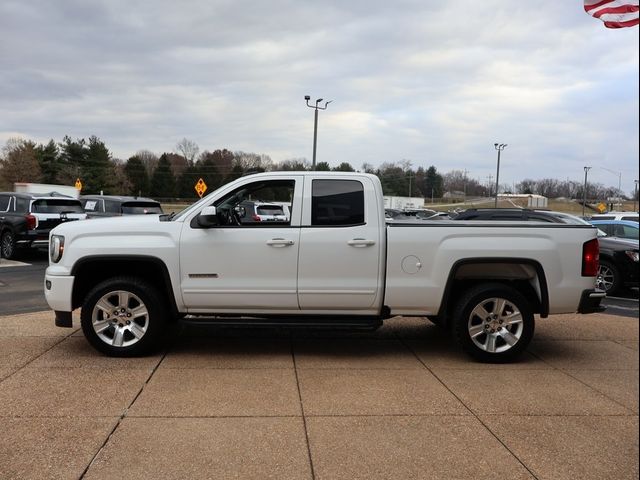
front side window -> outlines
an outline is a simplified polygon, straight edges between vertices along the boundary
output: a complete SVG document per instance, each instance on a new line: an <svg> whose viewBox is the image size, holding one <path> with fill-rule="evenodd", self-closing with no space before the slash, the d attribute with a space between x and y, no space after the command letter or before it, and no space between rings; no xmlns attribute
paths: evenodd
<svg viewBox="0 0 640 480"><path fill-rule="evenodd" d="M361 182L354 180L312 180L311 226L339 226L360 225L365 223L364 212L364 189Z"/></svg>
<svg viewBox="0 0 640 480"><path fill-rule="evenodd" d="M295 180L265 180L244 185L231 192L215 202L218 212L218 219L221 225L226 226L253 227L284 226L290 225L290 216L285 214L283 205L292 205L294 195L295 185Z"/></svg>

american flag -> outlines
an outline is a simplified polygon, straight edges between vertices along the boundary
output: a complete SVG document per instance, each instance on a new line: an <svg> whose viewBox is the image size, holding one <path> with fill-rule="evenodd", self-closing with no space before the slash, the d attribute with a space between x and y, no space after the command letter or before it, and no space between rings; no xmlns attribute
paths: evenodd
<svg viewBox="0 0 640 480"><path fill-rule="evenodd" d="M606 28L619 28L635 26L639 24L639 0L584 0L584 8L587 13L603 21Z"/></svg>

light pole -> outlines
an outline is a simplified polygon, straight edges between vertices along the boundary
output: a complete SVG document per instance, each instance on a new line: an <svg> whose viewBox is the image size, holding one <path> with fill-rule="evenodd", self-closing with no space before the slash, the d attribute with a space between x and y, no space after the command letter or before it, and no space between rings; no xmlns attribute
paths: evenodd
<svg viewBox="0 0 640 480"><path fill-rule="evenodd" d="M583 202L582 217L585 217L585 210L587 194L587 181L588 171L593 167L585 166L584 168L585 176L583 192Z"/></svg>
<svg viewBox="0 0 640 480"><path fill-rule="evenodd" d="M621 200L621 193L622 195L621 186L621 182L622 172L618 172L605 167L599 167L602 169L618 176L619 183L618 184L618 200Z"/></svg>
<svg viewBox="0 0 640 480"><path fill-rule="evenodd" d="M318 110L326 110L328 105L332 100L325 102L324 108L319 105L324 99L320 98L315 101L315 105L310 105L309 102L311 98L308 94L303 98L305 98L307 107L315 109L314 120L314 130L313 147L312 170L315 170L316 164L316 159L317 137L318 115Z"/></svg>
<svg viewBox="0 0 640 480"><path fill-rule="evenodd" d="M634 180L635 185L634 188L634 203L633 210L635 213L636 209L636 203L638 195L638 180Z"/></svg>
<svg viewBox="0 0 640 480"><path fill-rule="evenodd" d="M498 151L497 164L496 184L495 199L495 208L497 208L498 204L498 196L499 180L500 160L500 156L502 149L503 151L506 146L507 148L507 144L501 144L495 143L494 146L497 151Z"/></svg>

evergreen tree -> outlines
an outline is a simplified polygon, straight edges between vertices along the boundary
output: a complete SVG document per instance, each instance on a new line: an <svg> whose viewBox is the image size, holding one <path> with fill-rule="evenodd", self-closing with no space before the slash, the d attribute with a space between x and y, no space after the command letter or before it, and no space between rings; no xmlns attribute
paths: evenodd
<svg viewBox="0 0 640 480"><path fill-rule="evenodd" d="M83 188L83 192L88 193L98 193L103 192L107 194L113 193L116 187L115 182L115 178L114 165L111 160L111 155L104 142L95 136L91 136L89 140L81 169Z"/></svg>
<svg viewBox="0 0 640 480"><path fill-rule="evenodd" d="M330 163L322 161L324 162L317 162L315 170L318 171L330 171L331 169L329 164Z"/></svg>
<svg viewBox="0 0 640 480"><path fill-rule="evenodd" d="M42 174L41 181L47 184L58 184L62 181L57 177L59 177L61 166L59 158L59 149L52 138L46 145L41 144L36 147L35 151L37 160Z"/></svg>
<svg viewBox="0 0 640 480"><path fill-rule="evenodd" d="M134 156L128 159L124 167L124 171L129 182L130 188L129 194L137 196L149 196L150 180L145 166L140 158L136 156Z"/></svg>
<svg viewBox="0 0 640 480"><path fill-rule="evenodd" d="M353 172L356 170L347 162L342 162L339 166L334 168L333 171L348 172Z"/></svg>
<svg viewBox="0 0 640 480"><path fill-rule="evenodd" d="M151 188L150 190L151 196L161 198L167 198L174 197L176 182L172 172L171 165L166 153L159 158L158 164L153 173L151 181Z"/></svg>
<svg viewBox="0 0 640 480"><path fill-rule="evenodd" d="M443 177L439 174L434 166L430 166L427 170L424 180L424 185L422 191L426 197L435 198L441 198L443 194Z"/></svg>
<svg viewBox="0 0 640 480"><path fill-rule="evenodd" d="M84 179L81 178L82 174L82 168L86 166L87 147L84 139L72 140L69 136L65 136L59 145L60 149L59 162L59 169L56 176L58 182L65 185L73 185L78 178L84 183ZM83 186L83 194L85 192Z"/></svg>

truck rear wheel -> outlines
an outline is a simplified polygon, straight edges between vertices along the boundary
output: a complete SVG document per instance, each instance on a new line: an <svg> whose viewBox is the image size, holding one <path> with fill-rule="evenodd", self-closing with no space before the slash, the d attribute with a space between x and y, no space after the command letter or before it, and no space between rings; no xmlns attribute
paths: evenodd
<svg viewBox="0 0 640 480"><path fill-rule="evenodd" d="M516 290L508 286L498 283L492 283L474 287L468 290L460 299L454 315L454 321L453 328L456 339L467 353L480 361L496 363L507 362L521 354L531 341L534 331L534 318L531 307L525 297Z"/></svg>
<svg viewBox="0 0 640 480"><path fill-rule="evenodd" d="M168 316L168 307L156 289L140 279L131 277L115 277L104 281L91 290L83 303L81 313L81 324L84 335L91 345L99 351L110 356L127 357L144 355L158 348L164 337Z"/></svg>

